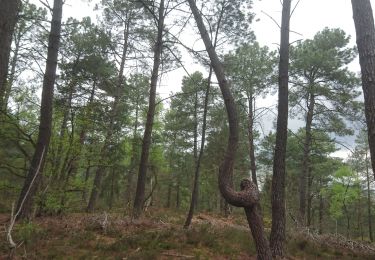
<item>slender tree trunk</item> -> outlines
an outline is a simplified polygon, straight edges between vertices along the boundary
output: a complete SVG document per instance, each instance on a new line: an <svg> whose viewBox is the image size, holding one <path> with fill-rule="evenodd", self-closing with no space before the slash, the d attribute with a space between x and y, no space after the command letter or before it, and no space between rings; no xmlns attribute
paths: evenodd
<svg viewBox="0 0 375 260"><path fill-rule="evenodd" d="M256 170L255 154L254 139L254 131L253 127L254 123L254 114L253 101L254 99L252 91L248 96L248 133L249 149L250 167L252 180L257 187L258 187L257 177Z"/></svg>
<svg viewBox="0 0 375 260"><path fill-rule="evenodd" d="M166 207L169 208L171 207L171 203L172 187L172 181L170 181L170 183L168 185L167 198Z"/></svg>
<svg viewBox="0 0 375 260"><path fill-rule="evenodd" d="M204 152L205 140L207 120L208 106L210 89L212 73L212 67L210 67L210 69L208 79L205 96L204 105L204 110L202 127L201 140L199 155L198 156L195 167L194 182L193 190L192 192L190 208L184 225L184 228L188 228L190 226L192 218L193 218L194 210L197 206L198 200L199 185L200 169L201 163L203 156Z"/></svg>
<svg viewBox="0 0 375 260"><path fill-rule="evenodd" d="M280 51L279 70L279 92L277 126L275 152L274 151L273 171L271 196L272 212L272 223L270 239L270 244L273 257L284 257L285 228L286 221L285 212L285 191L286 169L285 161L286 155L287 134L288 118L288 105L289 53L289 30L290 18L291 0L283 0L281 30Z"/></svg>
<svg viewBox="0 0 375 260"><path fill-rule="evenodd" d="M306 189L311 177L310 156L312 137L312 124L314 111L315 101L314 93L310 93L308 101L308 109L306 117L305 133L304 146L303 155L302 168L302 172L300 176L299 195L299 203L300 219L303 225L306 223L306 198L307 200Z"/></svg>
<svg viewBox="0 0 375 260"><path fill-rule="evenodd" d="M90 175L91 163L90 159L88 159L87 166L85 171L84 186L84 190L82 194L82 199L85 203L86 205L87 201L87 183Z"/></svg>
<svg viewBox="0 0 375 260"><path fill-rule="evenodd" d="M130 169L127 176L127 185L125 195L125 207L130 210L131 210L131 205L133 190L133 178L135 174L136 168L136 158L137 150L136 152L138 142L137 141L138 123L139 105L139 101L140 99L138 95L136 102L135 121L133 131L132 149L131 156L130 165Z"/></svg>
<svg viewBox="0 0 375 260"><path fill-rule="evenodd" d="M207 114L209 94L213 70L212 66L210 66L208 79L206 91L205 95L204 112L203 118L202 135L201 144L199 157L196 162L195 169L194 183L191 200L190 208L183 228L187 228L190 226L191 222L194 212L194 208L196 208L198 203L199 191L199 184L200 166L204 151L205 138L206 128ZM216 26L216 30L213 43L213 47L215 50L217 43L219 31L221 24L222 18L225 11L224 4L222 4L220 15ZM198 124L195 125L198 126Z"/></svg>
<svg viewBox="0 0 375 260"><path fill-rule="evenodd" d="M307 198L307 222L306 220L307 227L310 227L312 223L313 214L312 203L312 196L308 195ZM307 192L309 195L310 191L309 186L308 185Z"/></svg>
<svg viewBox="0 0 375 260"><path fill-rule="evenodd" d="M114 191L115 175L115 167L113 167L111 175L111 187L110 192L109 205L109 209L111 210L113 206L114 196Z"/></svg>
<svg viewBox="0 0 375 260"><path fill-rule="evenodd" d="M102 162L108 159L109 155L109 151L108 151L112 137L115 131L115 125L119 112L118 110L120 101L123 94L124 72L126 58L128 47L129 32L130 22L130 18L129 18L125 27L124 32L124 40L121 59L120 67L118 76L115 96L111 111L110 120L107 132L103 146L100 153L100 161ZM105 165L100 165L97 169L95 174L93 187L91 193L90 197L89 202L86 209L87 212L93 212L98 198L103 176L105 171Z"/></svg>
<svg viewBox="0 0 375 260"><path fill-rule="evenodd" d="M357 213L357 228L361 236L361 237L362 242L364 237L363 233L362 216L362 205L361 196L358 197L357 211L358 215Z"/></svg>
<svg viewBox="0 0 375 260"><path fill-rule="evenodd" d="M68 122L70 115L74 89L75 85L75 80L73 80L69 85L69 91L67 99L64 103L63 106L63 118L61 124L57 150L53 162L54 162L52 168L55 175L54 177L60 181L64 179L64 172L65 168L64 165L68 159L69 154L64 156L64 151L65 135L67 131L68 127ZM60 167L63 160L64 162L62 166L63 167Z"/></svg>
<svg viewBox="0 0 375 260"><path fill-rule="evenodd" d="M67 131L69 118L71 115L71 111L73 96L77 82L77 67L80 60L80 53L74 60L72 71L72 78L67 87L68 89L68 93L66 97L64 97L64 101L62 106L63 114L60 130L56 153L53 159L53 163L52 170L54 174L54 179L58 179L60 181L64 179L64 171L65 169L64 164L66 164L69 159L69 155L67 153L65 156L63 151L65 139L65 135ZM63 166L61 167L62 160L64 162ZM72 123L73 126L73 122Z"/></svg>
<svg viewBox="0 0 375 260"><path fill-rule="evenodd" d="M367 189L367 202L368 220L368 225L369 231L368 229L370 241L373 242L372 222L372 214L371 210L372 206L371 199L371 193L370 180L369 167L368 163L368 159L367 150L365 155L366 165L366 171Z"/></svg>
<svg viewBox="0 0 375 260"><path fill-rule="evenodd" d="M4 107L4 96L7 88L7 84L8 68L10 54L11 50L12 38L15 26L18 19L18 12L20 7L21 1L19 0L0 0L0 53L0 109L2 110Z"/></svg>
<svg viewBox="0 0 375 260"><path fill-rule="evenodd" d="M307 225L309 228L312 223L313 215L312 210L313 212L312 205L313 197L311 189L312 189L313 178L311 175L311 167L308 168L310 168L308 172L309 173L307 179Z"/></svg>
<svg viewBox="0 0 375 260"><path fill-rule="evenodd" d="M180 181L178 178L176 188L176 208L179 209L180 207Z"/></svg>
<svg viewBox="0 0 375 260"><path fill-rule="evenodd" d="M375 31L373 13L370 0L352 0L353 17L356 31L356 39L362 76L362 85L364 96L366 121L368 130L368 136L370 151L373 172L375 176L375 79Z"/></svg>
<svg viewBox="0 0 375 260"><path fill-rule="evenodd" d="M164 0L161 0L160 2L158 18L158 29L156 43L154 47L154 60L150 86L149 103L146 122L142 144L142 149L140 163L139 168L137 185L133 208L133 218L138 219L142 215L145 198L145 188L147 173L147 167L151 142L151 138L154 118L155 110L156 88L159 75L159 69L161 61L161 57L163 46L163 34L165 14L164 11Z"/></svg>
<svg viewBox="0 0 375 260"><path fill-rule="evenodd" d="M322 234L323 232L323 224L322 226L323 218L323 211L324 209L323 198L321 194L319 194L319 234Z"/></svg>
<svg viewBox="0 0 375 260"><path fill-rule="evenodd" d="M73 154L71 160L67 169L67 172L66 183L69 179L69 177L74 176L77 172L80 161L82 149L90 126L89 125L85 123L82 127L79 136L79 144L77 148ZM96 80L94 80L90 95L88 104L86 106L86 110L84 114L86 118L90 118L92 111L92 107L95 95L96 87Z"/></svg>
<svg viewBox="0 0 375 260"><path fill-rule="evenodd" d="M49 36L47 59L43 83L41 106L39 131L36 148L31 163L25 182L20 194L17 205L18 218L30 218L32 213L33 200L36 194L41 178L46 156L48 151L51 134L52 119L53 97L54 87L56 76L57 61L60 38L63 0L54 0L51 28Z"/></svg>
<svg viewBox="0 0 375 260"><path fill-rule="evenodd" d="M265 236L262 217L259 211L259 193L256 185L247 179L241 181L241 191L235 191L232 186L230 181L232 176L236 151L238 146L238 125L236 108L235 103L230 91L230 85L226 78L223 66L218 57L207 32L201 15L194 0L188 0L189 5L193 14L208 54L210 58L211 64L216 75L224 101L227 112L229 125L229 137L224 159L219 170L219 188L225 199L231 204L235 206L244 208L247 216L248 222L254 238L259 259L272 259L268 242Z"/></svg>
<svg viewBox="0 0 375 260"><path fill-rule="evenodd" d="M72 129L72 134L70 139L71 145L70 143L70 148L67 154L66 159L70 159L67 167L62 166L61 170L59 182L63 182L61 186L62 193L61 198L61 206L63 207L65 203L66 199L66 190L69 183L70 178L76 175L80 161L82 149L84 145L89 127L87 124L84 124L80 132L79 137L79 143L78 147L74 151L72 155L70 155L73 140L73 136L74 130ZM96 85L96 80L94 80L90 96L89 101L86 107L87 109L84 114L85 118L89 118L91 114L93 100L94 100ZM88 173L90 166L86 169L85 180L85 187L88 179ZM83 194L83 200L86 201L86 189L84 189ZM75 126L72 121L72 127ZM66 175L62 174L66 171ZM91 161L88 161L89 166Z"/></svg>
<svg viewBox="0 0 375 260"><path fill-rule="evenodd" d="M15 78L16 68L19 56L20 46L21 41L22 37L22 33L19 29L17 33L15 36L14 43L15 41L15 46L12 59L10 64L11 68L10 67L10 72L6 86L5 91L3 102L3 109L6 113L7 109L7 107L9 100L11 91Z"/></svg>

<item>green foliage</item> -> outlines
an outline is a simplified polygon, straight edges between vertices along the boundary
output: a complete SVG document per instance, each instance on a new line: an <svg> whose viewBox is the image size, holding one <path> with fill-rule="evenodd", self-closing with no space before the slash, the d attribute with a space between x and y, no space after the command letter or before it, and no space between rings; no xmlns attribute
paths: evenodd
<svg viewBox="0 0 375 260"><path fill-rule="evenodd" d="M343 166L336 171L333 176L333 181L328 188L322 189L321 193L326 197L329 196L330 200L330 206L329 210L331 217L337 220L343 215L343 208L345 208L356 200L357 200L360 195L360 190L358 184L358 180L353 171L348 166Z"/></svg>
<svg viewBox="0 0 375 260"><path fill-rule="evenodd" d="M360 104L356 99L359 95L359 78L352 72L348 70L348 65L356 56L356 51L354 47L348 47L349 41L349 37L340 29L330 29L326 28L315 35L313 39L299 42L296 46L292 46L290 52L291 61L290 70L290 81L292 82L290 94L290 104L292 108L292 115L304 118L304 114L299 112L302 106L306 112L309 108L313 114L313 125L317 128L341 135L347 135L352 133L345 123L344 119L349 118L355 121Z"/></svg>
<svg viewBox="0 0 375 260"><path fill-rule="evenodd" d="M21 241L28 245L31 244L41 236L44 232L42 228L38 225L32 222L25 222L18 224L16 227L16 232L15 236L18 241Z"/></svg>

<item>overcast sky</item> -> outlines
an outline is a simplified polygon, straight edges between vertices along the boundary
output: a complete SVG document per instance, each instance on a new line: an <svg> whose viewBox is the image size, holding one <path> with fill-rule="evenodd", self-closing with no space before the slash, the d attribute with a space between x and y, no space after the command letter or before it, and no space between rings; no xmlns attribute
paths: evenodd
<svg viewBox="0 0 375 260"><path fill-rule="evenodd" d="M301 0L294 11L290 24L292 32L290 36L290 42L298 40L311 38L319 31L326 27L343 29L347 34L351 35L351 44L355 45L355 38L354 23L352 17L351 0ZM280 0L254 0L253 10L256 16L252 27L260 44L269 46L272 49L277 49L280 37L280 31L276 22L280 24L281 18L281 5ZM79 18L89 15L95 17L92 10L94 1L81 0L67 0L64 9L64 17L73 16ZM161 86L158 89L162 96L166 97L169 93L178 91L182 78L185 74L184 70L180 69L162 78ZM273 116L270 116L262 121L262 128L267 133L272 127ZM257 103L263 106L271 106L277 103L276 95ZM201 66L191 63L191 58L185 57L185 61L191 73ZM359 67L357 59L349 68L355 72L359 72ZM291 121L289 127L294 130L301 124L295 121ZM349 146L353 146L353 138L345 138L341 141L345 141ZM345 156L349 151L342 150L335 155ZM292 0L292 7L296 4L298 0ZM371 0L372 6L375 6L375 0ZM38 0L32 0L34 3Z"/></svg>

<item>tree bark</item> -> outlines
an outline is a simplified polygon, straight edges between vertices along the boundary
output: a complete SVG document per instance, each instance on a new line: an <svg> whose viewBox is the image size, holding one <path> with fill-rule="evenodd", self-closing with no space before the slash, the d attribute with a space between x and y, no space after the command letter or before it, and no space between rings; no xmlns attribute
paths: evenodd
<svg viewBox="0 0 375 260"><path fill-rule="evenodd" d="M210 66L207 85L205 96L204 111L203 119L202 134L201 145L200 150L199 157L196 161L195 170L194 182L191 201L190 208L183 228L187 228L190 226L192 218L194 213L194 209L197 207L199 194L199 181L200 169L201 161L203 156L205 140L206 127L207 115L209 92L212 76L213 70L212 66ZM214 50L216 48L219 32L223 15L225 11L224 4L222 5L214 37L213 46ZM195 125L198 126L198 124Z"/></svg>
<svg viewBox="0 0 375 260"><path fill-rule="evenodd" d="M15 26L18 19L18 12L20 7L21 1L19 0L0 0L0 53L0 109L2 110L4 107L4 97L7 87L7 82L9 59L11 50L12 38Z"/></svg>
<svg viewBox="0 0 375 260"><path fill-rule="evenodd" d="M137 150L136 152L137 146L137 140L138 124L139 104L139 100L140 98L138 97L136 102L136 106L135 121L133 131L132 150L131 155L132 153L130 164L130 169L128 173L127 180L127 186L125 194L125 208L131 210L131 205L133 190L133 177L135 173L136 169L136 158Z"/></svg>
<svg viewBox="0 0 375 260"><path fill-rule="evenodd" d="M368 136L370 151L372 167L375 177L375 31L373 13L370 0L352 0L353 17L356 31L356 39L359 56L359 60L361 68L362 80L362 84L365 106L365 114L368 131Z"/></svg>
<svg viewBox="0 0 375 260"><path fill-rule="evenodd" d="M284 257L285 227L286 220L285 217L285 191L286 169L285 161L286 155L287 134L288 118L288 101L289 57L289 30L290 18L291 0L283 0L281 30L280 51L279 70L279 92L277 126L275 151L274 153L273 172L271 198L272 210L272 223L270 239L270 244L273 257Z"/></svg>
<svg viewBox="0 0 375 260"><path fill-rule="evenodd" d="M36 148L30 166L25 182L20 194L17 205L17 210L19 213L18 218L31 218L32 212L33 200L40 182L45 161L49 146L51 134L52 120L53 98L54 87L56 76L57 61L60 39L62 12L63 0L54 0L51 28L49 36L46 68L44 76L42 93L39 130Z"/></svg>
<svg viewBox="0 0 375 260"><path fill-rule="evenodd" d="M310 156L311 145L312 139L312 124L314 111L315 101L314 93L310 93L308 101L308 109L306 117L305 134L302 167L302 172L300 176L299 195L299 203L300 219L303 225L306 221L305 217L306 215L306 197L309 195L306 195L306 188L311 177Z"/></svg>
<svg viewBox="0 0 375 260"><path fill-rule="evenodd" d="M230 91L230 85L225 75L223 66L219 59L203 22L203 20L194 0L188 0L189 5L193 14L208 54L210 58L211 64L216 75L224 101L227 113L229 125L229 135L228 142L224 158L219 170L219 188L225 199L234 206L245 208L248 222L254 238L259 259L272 259L271 253L267 239L266 240L263 225L263 221L259 212L259 193L257 187L250 180L246 179L241 181L241 191L235 191L230 182L233 171L235 156L238 145L238 125L236 108L233 97ZM257 215L258 217L253 217Z"/></svg>
<svg viewBox="0 0 375 260"><path fill-rule="evenodd" d="M164 12L164 0L161 0L160 2L158 18L158 29L156 43L154 47L154 57L153 68L151 78L150 90L149 99L149 105L148 109L145 129L142 144L142 149L137 182L136 194L134 199L133 212L133 218L138 219L142 215L145 197L145 188L147 173L147 167L151 142L151 138L154 119L155 109L156 89L159 73L159 69L161 61L161 57L163 46L163 34L165 13Z"/></svg>
<svg viewBox="0 0 375 260"><path fill-rule="evenodd" d="M207 85L205 94L204 107L203 118L200 149L198 157L196 161L194 179L193 191L192 192L190 207L184 226L184 228L188 228L190 226L192 218L193 218L194 210L196 208L198 201L199 184L200 170L201 163L203 156L204 152L205 140L207 120L208 106L210 89L211 83L212 71L212 67L210 67L210 68Z"/></svg>
<svg viewBox="0 0 375 260"><path fill-rule="evenodd" d="M366 171L367 189L367 202L368 220L368 229L370 241L373 242L372 221L372 212L371 207L372 209L371 196L371 191L370 182L369 169L368 160L367 149L366 151L365 157L366 167Z"/></svg>
<svg viewBox="0 0 375 260"><path fill-rule="evenodd" d="M253 101L254 99L252 91L248 96L248 131L249 151L250 167L252 180L257 187L258 187L257 177L256 170L255 154L254 139L254 126L253 128L254 122L254 118Z"/></svg>
<svg viewBox="0 0 375 260"><path fill-rule="evenodd" d="M318 231L320 235L321 234L323 233L323 215L324 205L323 198L321 194L319 194L319 227Z"/></svg>
<svg viewBox="0 0 375 260"><path fill-rule="evenodd" d="M7 111L7 107L9 100L11 91L15 78L16 68L19 56L20 47L22 36L22 31L18 29L17 33L14 38L14 43L15 47L13 52L13 56L10 63L10 73L8 77L6 86L4 90L5 92L4 94L2 108L0 106L0 109L2 109L6 112Z"/></svg>
<svg viewBox="0 0 375 260"><path fill-rule="evenodd" d="M126 57L128 49L129 30L130 24L130 18L128 18L124 31L124 40L121 59L114 100L111 111L110 120L106 136L104 142L103 146L100 153L101 162L106 160L109 156L109 151L108 151L112 137L114 133L116 120L119 113L119 105L121 98L123 95L124 72ZM93 212L98 198L101 187L102 179L105 172L105 165L100 165L97 169L95 173L94 182L90 197L89 202L86 209L87 212Z"/></svg>

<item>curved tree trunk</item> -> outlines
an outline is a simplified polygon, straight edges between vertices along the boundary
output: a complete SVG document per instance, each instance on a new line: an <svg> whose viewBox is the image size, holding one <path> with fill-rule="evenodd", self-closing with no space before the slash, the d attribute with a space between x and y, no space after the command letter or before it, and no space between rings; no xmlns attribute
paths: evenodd
<svg viewBox="0 0 375 260"><path fill-rule="evenodd" d="M362 86L364 95L366 120L368 131L368 136L370 151L372 167L375 176L375 31L373 14L370 0L352 0L353 17L356 31L356 38L362 77Z"/></svg>
<svg viewBox="0 0 375 260"><path fill-rule="evenodd" d="M289 26L290 18L291 0L284 0L283 2L281 31L280 53L279 68L279 88L278 113L277 124L276 141L273 166L272 191L271 197L272 209L272 223L270 239L270 244L273 257L283 257L284 253L285 231L285 193L286 167L285 163L287 138L288 112L288 82L289 60Z"/></svg>
<svg viewBox="0 0 375 260"><path fill-rule="evenodd" d="M213 70L212 66L210 66L206 91L205 96L204 111L203 120L202 133L201 146L199 156L196 161L193 188L191 200L190 207L184 226L184 228L188 228L190 226L192 218L193 218L194 210L197 207L199 194L199 188L200 166L204 151L205 137L206 130L207 112L208 107L209 91L211 83ZM215 50L217 43L218 37L222 19L225 11L225 4L223 3L221 7L220 15L216 27L213 43L213 47ZM196 123L196 128L198 125Z"/></svg>
<svg viewBox="0 0 375 260"><path fill-rule="evenodd" d="M231 177L233 172L236 151L238 146L238 125L236 108L233 97L230 91L230 85L225 75L223 66L218 57L210 39L199 11L194 0L188 0L191 10L193 14L208 54L210 58L211 64L216 75L224 101L227 112L229 125L229 139L224 159L219 170L219 188L225 199L234 206L246 208L245 210L250 228L254 238L259 259L272 259L268 242L265 236L261 214L259 212L259 193L257 187L250 180L246 179L241 182L241 191L235 191L230 184Z"/></svg>
<svg viewBox="0 0 375 260"><path fill-rule="evenodd" d="M51 28L49 36L47 59L43 83L41 105L39 130L37 144L25 182L20 194L17 205L18 218L31 218L32 212L33 200L37 191L41 178L44 164L50 142L52 122L53 95L56 76L57 61L60 38L63 0L54 0Z"/></svg>
<svg viewBox="0 0 375 260"><path fill-rule="evenodd" d="M9 60L11 49L12 37L17 20L21 1L19 0L0 0L0 54L0 110L3 110L4 106L4 96L6 92L7 88L7 81Z"/></svg>
<svg viewBox="0 0 375 260"><path fill-rule="evenodd" d="M159 73L159 69L161 61L161 57L163 45L163 38L164 20L165 16L164 11L164 0L161 0L160 2L158 18L158 29L156 43L154 47L154 61L151 79L149 101L149 105L148 109L145 129L142 144L142 149L137 182L136 194L134 199L133 212L133 218L135 219L139 218L142 214L145 200L145 189L147 173L147 167L149 155L149 151L151 144L151 139L154 117L155 111L156 89Z"/></svg>

